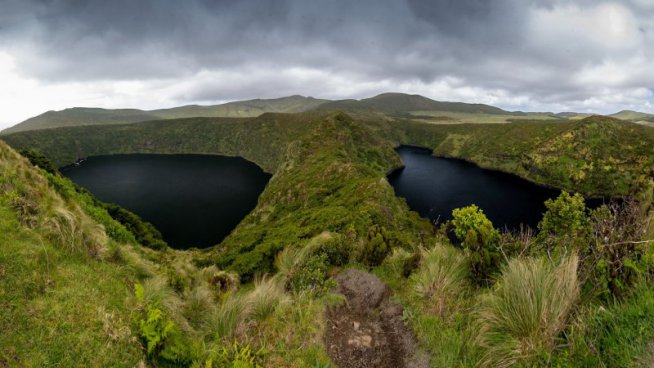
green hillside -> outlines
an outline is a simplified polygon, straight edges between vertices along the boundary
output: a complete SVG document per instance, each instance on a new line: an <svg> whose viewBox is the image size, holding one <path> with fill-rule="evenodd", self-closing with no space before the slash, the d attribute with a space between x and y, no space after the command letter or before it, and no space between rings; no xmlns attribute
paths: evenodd
<svg viewBox="0 0 654 368"><path fill-rule="evenodd" d="M297 113L311 110L329 101L296 95L287 97L272 99L258 99L232 102L219 105L207 106L190 105L168 109L154 110L151 112L159 119L169 119L193 117L255 117L267 112L290 113Z"/></svg>
<svg viewBox="0 0 654 368"><path fill-rule="evenodd" d="M89 195L61 176L36 168L0 141L0 329L0 366L296 367L332 367L343 359L332 351L356 346L357 356L378 356L378 346L388 347L402 367L413 367L403 341L415 339L414 348L434 367L468 367L489 366L626 367L650 364L654 330L653 247L654 182L652 178L652 129L602 116L564 123L527 122L496 125L438 125L355 117L342 113L313 112L298 114L265 114L256 118L196 118L118 125L73 127L15 133L1 137L14 148L35 150L62 164L87 155L122 153L206 153L244 156L274 174L254 209L221 244L202 250L151 249L137 244L136 237ZM437 228L411 211L386 180L387 173L402 164L393 149L398 143L433 147L436 154L462 158L541 182L587 193L632 194L622 207L587 210L580 196L566 194L548 203L538 235L502 233L474 206L456 211L453 222ZM367 275L357 290L334 287L345 275ZM370 310L355 309L370 304Z"/></svg>
<svg viewBox="0 0 654 368"><path fill-rule="evenodd" d="M607 117L595 116L584 119L558 123L532 122L492 125L485 124L443 125L423 124L405 121L383 124L390 138L398 143L428 147L434 150L434 155L458 158L470 161L482 167L495 169L515 174L538 183L579 192L589 195L620 195L632 192L654 175L654 131L643 126Z"/></svg>
<svg viewBox="0 0 654 368"><path fill-rule="evenodd" d="M72 108L59 111L50 111L27 120L2 131L3 134L32 130L77 126L120 124L139 122L150 120L187 118L192 117L255 117L267 112L294 113L307 111L315 108L327 101L313 98L294 95L292 96L274 99L260 99L232 102L220 105L206 106L192 105L173 108L147 111L131 109Z"/></svg>
<svg viewBox="0 0 654 368"><path fill-rule="evenodd" d="M409 113L413 111L439 111L469 113L502 114L507 114L507 112L496 107L482 104L471 104L456 102L447 102L435 101L419 95L413 95L398 93L384 93L371 98L359 100L344 100L328 102L318 107L319 110L328 111L342 111L356 113L362 113L379 112L394 115L400 115Z"/></svg>
<svg viewBox="0 0 654 368"><path fill-rule="evenodd" d="M652 114L629 110L624 110L617 113L610 115L610 116L615 118L634 122L639 121L650 121L654 119L654 115Z"/></svg>
<svg viewBox="0 0 654 368"><path fill-rule="evenodd" d="M22 131L54 128L55 127L62 127L86 125L121 124L156 119L154 115L146 111L134 109L119 109L113 110L97 108L80 108L71 108L60 111L50 111L24 121L12 127L6 129L2 131L3 134Z"/></svg>
<svg viewBox="0 0 654 368"><path fill-rule="evenodd" d="M255 118L193 118L143 122L139 124L129 124L105 126L58 128L54 130L39 130L23 132L3 136L2 139L18 149L33 149L43 153L58 165L63 166L71 163L80 158L88 156L121 153L211 153L232 156L241 156L256 163L269 173L274 173L283 158L287 145L302 134L315 126L315 122L323 117L325 113L283 114L267 113Z"/></svg>

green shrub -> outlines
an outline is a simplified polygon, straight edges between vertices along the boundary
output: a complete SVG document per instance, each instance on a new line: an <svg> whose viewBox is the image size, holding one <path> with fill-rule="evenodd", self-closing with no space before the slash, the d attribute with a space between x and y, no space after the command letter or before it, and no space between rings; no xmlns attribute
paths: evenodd
<svg viewBox="0 0 654 368"><path fill-rule="evenodd" d="M350 244L343 235L337 234L331 238L322 242L317 248L316 252L325 254L327 264L334 266L342 266L348 263L350 258L351 248Z"/></svg>
<svg viewBox="0 0 654 368"><path fill-rule="evenodd" d="M468 258L469 264L471 271L471 275L476 282L480 284L486 284L490 282L490 278L499 268L502 257L499 245L500 235L491 222L484 214L482 210L475 205L471 205L467 207L456 209L452 212L453 217L452 222L454 229L455 236L460 240Z"/></svg>
<svg viewBox="0 0 654 368"><path fill-rule="evenodd" d="M267 243L255 247L252 251L240 255L230 264L230 259L218 260L218 264L219 268L221 265L229 267L229 270L236 272L243 283L247 283L253 280L256 274L268 274L273 272L274 268L274 261L277 254L284 249L284 245L280 243Z"/></svg>
<svg viewBox="0 0 654 368"><path fill-rule="evenodd" d="M625 200L620 204L603 205L591 212L590 220L593 236L589 246L583 249L580 270L580 276L585 284L584 291L593 296L598 296L605 300L615 297L622 298L635 283L652 268L652 262L647 255L650 245L642 239L646 233L649 219L647 215L643 212L640 204L631 200Z"/></svg>
<svg viewBox="0 0 654 368"><path fill-rule="evenodd" d="M378 225L374 225L369 228L367 236L364 242L359 255L359 260L366 265L373 267L380 265L393 248L394 242L390 237L388 233L384 227Z"/></svg>
<svg viewBox="0 0 654 368"><path fill-rule="evenodd" d="M308 291L319 296L333 287L334 283L328 274L330 266L327 262L327 255L324 253L316 253L308 256L302 261L295 265L288 276L286 283L286 288L294 293L298 293L304 291Z"/></svg>
<svg viewBox="0 0 654 368"><path fill-rule="evenodd" d="M512 259L503 271L495 290L484 297L481 301L476 314L475 333L474 341L477 348L481 350L480 366L507 367L520 363L524 366L539 366L547 364L542 359L546 359L556 347L556 340L562 330L567 326L572 311L579 297L579 288L577 276L578 257L574 255L563 260L558 266L544 259Z"/></svg>
<svg viewBox="0 0 654 368"><path fill-rule="evenodd" d="M578 249L587 247L590 241L590 224L586 209L584 198L578 193L571 195L564 190L556 199L549 199L544 203L547 209L538 225L539 234L538 239L545 251L549 254L562 254Z"/></svg>

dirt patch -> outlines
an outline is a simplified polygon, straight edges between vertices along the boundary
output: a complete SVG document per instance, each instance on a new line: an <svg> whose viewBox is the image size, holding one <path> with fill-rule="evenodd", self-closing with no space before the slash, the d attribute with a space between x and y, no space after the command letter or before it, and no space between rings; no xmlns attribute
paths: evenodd
<svg viewBox="0 0 654 368"><path fill-rule="evenodd" d="M346 297L345 304L327 309L327 330L325 336L325 343L329 356L339 368L366 368L370 367L381 368L416 368L429 367L429 357L419 350L415 337L408 327L402 321L403 310L401 306L389 301L390 291L383 282L373 275L362 271L350 269L337 276L335 280L339 283L338 291Z"/></svg>

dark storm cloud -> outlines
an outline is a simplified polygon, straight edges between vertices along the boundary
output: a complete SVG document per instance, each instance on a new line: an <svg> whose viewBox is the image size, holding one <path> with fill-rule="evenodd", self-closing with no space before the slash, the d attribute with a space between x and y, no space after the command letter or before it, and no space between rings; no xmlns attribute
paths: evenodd
<svg viewBox="0 0 654 368"><path fill-rule="evenodd" d="M654 84L654 75L645 71L652 66L652 17L654 10L647 0L596 2L588 0L384 0L342 1L280 0L276 1L146 0L54 0L32 1L0 0L0 40L18 61L17 70L24 75L50 84L70 81L163 80L183 86L172 92L179 101L206 101L278 96L287 93L298 93L329 97L363 97L365 93L381 92L379 88L415 90L436 98L461 96L492 103L483 93L496 93L499 105L522 107L525 103L578 104L609 88L617 94L637 95ZM601 78L608 72L613 79ZM628 69L628 75L618 75Z"/></svg>

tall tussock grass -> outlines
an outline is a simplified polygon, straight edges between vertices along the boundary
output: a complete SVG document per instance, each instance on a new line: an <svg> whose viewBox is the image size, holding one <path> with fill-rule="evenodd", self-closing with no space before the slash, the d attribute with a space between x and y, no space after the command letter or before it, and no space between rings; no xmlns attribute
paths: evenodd
<svg viewBox="0 0 654 368"><path fill-rule="evenodd" d="M47 180L38 169L31 165L29 161L0 142L0 195L9 201L10 206L15 210L21 222L28 227L45 229L47 236L68 251L86 251L93 256L100 257L106 248L108 239L103 227L96 222L81 209L77 204L66 201L49 185Z"/></svg>
<svg viewBox="0 0 654 368"><path fill-rule="evenodd" d="M98 258L101 256L107 244L108 239L103 227L88 217L78 206L61 204L57 204L51 209L52 213L48 218L46 228L50 234L51 238L63 247L73 251L78 251L83 250Z"/></svg>
<svg viewBox="0 0 654 368"><path fill-rule="evenodd" d="M245 299L250 316L253 320L260 321L265 319L272 314L279 305L289 300L287 295L286 295L282 284L273 278L264 277L254 281L254 289L248 293Z"/></svg>
<svg viewBox="0 0 654 368"><path fill-rule="evenodd" d="M419 268L411 277L415 283L416 292L421 296L430 300L436 312L442 316L446 313L449 307L467 287L467 280L469 273L465 256L455 248L438 245L430 249L425 249L421 250L421 264Z"/></svg>
<svg viewBox="0 0 654 368"><path fill-rule="evenodd" d="M557 337L568 324L572 312L579 297L579 285L577 277L578 256L572 256L562 260L559 264L553 264L545 259L512 259L503 271L495 290L484 297L478 307L474 343L480 350L479 366L488 367L509 367L519 362L527 366L539 365L539 359L544 359L555 349Z"/></svg>
<svg viewBox="0 0 654 368"><path fill-rule="evenodd" d="M228 297L219 305L215 309L210 322L213 333L219 338L228 338L233 335L245 331L248 327L248 325L263 321L267 318L281 305L289 301L289 297L284 291L283 284L276 278L263 277L254 281L254 288L248 292L242 293L236 293Z"/></svg>

